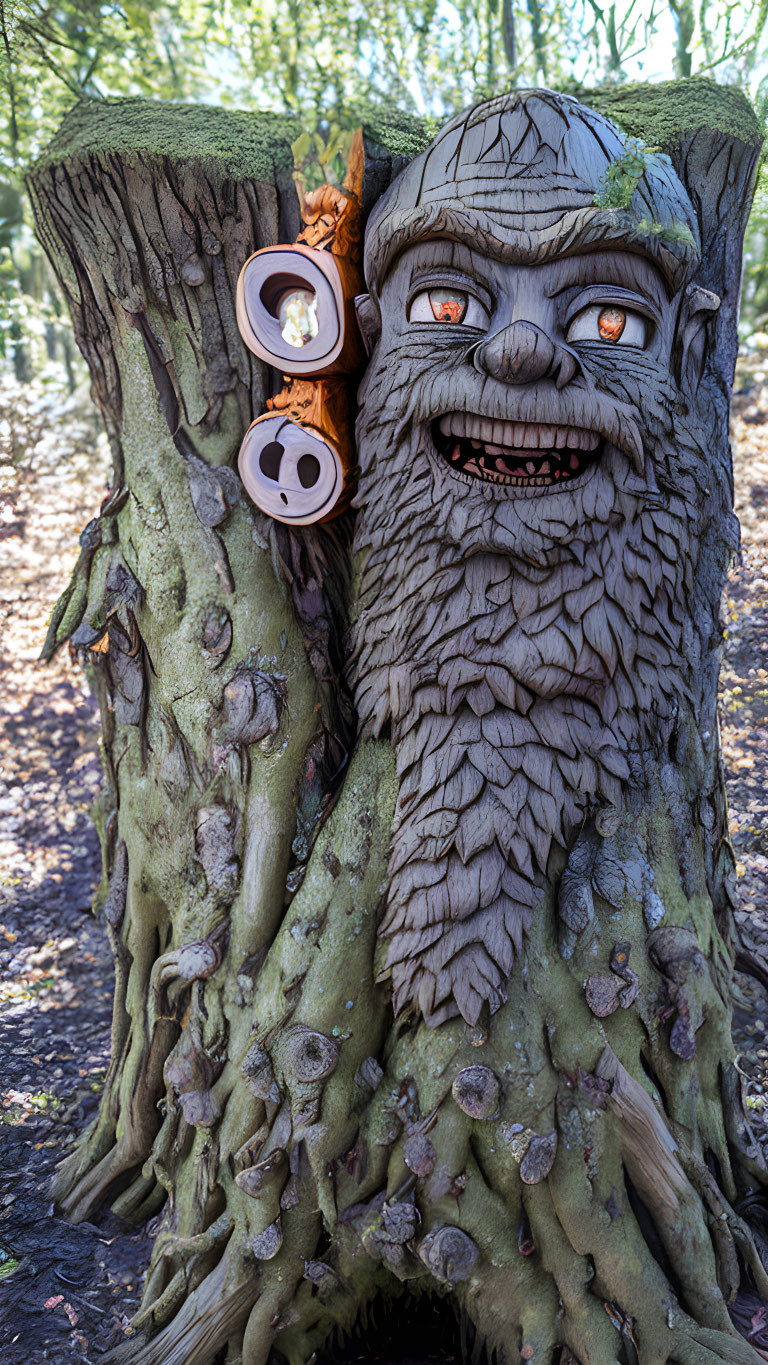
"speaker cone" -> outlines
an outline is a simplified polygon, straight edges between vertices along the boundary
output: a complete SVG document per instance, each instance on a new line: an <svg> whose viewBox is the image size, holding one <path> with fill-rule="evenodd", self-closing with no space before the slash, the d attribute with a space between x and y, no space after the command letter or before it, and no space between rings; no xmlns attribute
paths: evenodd
<svg viewBox="0 0 768 1365"><path fill-rule="evenodd" d="M289 376L308 376L326 373L340 355L344 345L345 323L345 298L339 269L332 253L300 245L263 248L245 263L238 282L236 303L238 326L246 345L260 358Z"/></svg>

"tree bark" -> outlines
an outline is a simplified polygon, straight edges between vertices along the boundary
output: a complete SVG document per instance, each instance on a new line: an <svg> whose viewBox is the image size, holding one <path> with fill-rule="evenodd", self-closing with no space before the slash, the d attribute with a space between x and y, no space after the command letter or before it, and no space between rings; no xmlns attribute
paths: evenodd
<svg viewBox="0 0 768 1365"><path fill-rule="evenodd" d="M77 107L29 180L39 235L59 275L112 444L116 474L108 500L84 532L71 586L53 613L46 657L68 639L87 655L102 709L104 784L96 814L105 860L98 898L116 958L112 1061L98 1117L58 1175L55 1197L68 1217L82 1220L104 1203L137 1222L161 1214L136 1339L113 1354L136 1365L260 1365L271 1357L302 1365L339 1329L351 1330L378 1296L430 1293L453 1297L497 1360L666 1363L753 1362L759 1358L728 1315L740 1292L768 1297L768 1275L740 1202L766 1187L763 1159L744 1119L730 1038L731 864L716 730L717 640L702 674L699 716L709 717L709 747L684 734L630 822L605 819L582 833L580 871L571 849L552 848L548 892L497 1014L430 1027L412 1009L395 1019L377 938L399 779L389 738L359 740L344 676L344 629L356 610L360 574L349 565L353 512L326 526L290 530L262 516L245 500L232 466L245 428L280 384L239 342L233 297L240 266L258 247L295 238L299 225L289 143L298 131L283 119L125 101ZM723 133L693 100L664 142L700 207L706 247L701 285L722 295L711 379L719 454L728 461L727 409L735 352L741 241L757 155L756 139ZM406 126L368 133L363 207L369 207L424 140ZM658 99L668 126L676 90L636 92L618 116L629 133L648 132ZM562 948L563 900L571 886L574 916L588 894L601 935ZM707 603L715 612L725 564L725 522Z"/></svg>

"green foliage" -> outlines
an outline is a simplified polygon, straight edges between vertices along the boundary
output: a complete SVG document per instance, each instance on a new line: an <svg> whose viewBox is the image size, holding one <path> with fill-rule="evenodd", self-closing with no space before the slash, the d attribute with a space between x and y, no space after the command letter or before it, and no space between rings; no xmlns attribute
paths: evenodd
<svg viewBox="0 0 768 1365"><path fill-rule="evenodd" d="M342 179L350 135L361 121L389 147L414 155L436 127L461 107L511 86L542 83L574 93L616 120L631 136L668 149L685 125L689 105L699 118L705 83L695 77L684 85L658 85L658 113L638 98L641 88L626 84L629 76L711 74L720 81L751 89L768 105L768 87L761 87L768 0L750 6L721 0L573 0L311 0L159 0L0 0L0 251L20 240L23 170L51 140L65 112L81 98L105 102L104 139L120 112L113 100L141 96L173 102L184 115L165 110L170 142L195 137L197 104L207 119L206 139L215 135L214 106L292 114L296 121L296 180L300 189ZM16 355L10 336L10 300L30 287L38 304L55 312L49 281L39 269L32 285L22 285L14 251L0 260L0 325L7 355ZM764 116L749 122L742 103L723 86L709 82L712 124L757 141ZM609 200L627 194L632 172L630 164L604 191ZM256 148L233 150L233 166L255 161Z"/></svg>
<svg viewBox="0 0 768 1365"><path fill-rule="evenodd" d="M325 137L318 131L304 130L292 145L294 160L294 178L300 198L313 189L324 183L340 184L344 178L347 159L354 134L352 127L344 128L338 123L332 123Z"/></svg>
<svg viewBox="0 0 768 1365"><path fill-rule="evenodd" d="M656 149L647 147L642 139L631 137L626 142L624 155L613 162L608 168L593 201L598 208L621 210L630 208L637 186L648 168L649 157L653 154L656 160L669 160ZM662 223L643 216L635 225L632 235L638 239L656 238L670 244L675 243L690 245L695 247L696 243L689 227L682 222Z"/></svg>
<svg viewBox="0 0 768 1365"><path fill-rule="evenodd" d="M688 245L695 247L696 243L690 228L685 224L677 221L666 224L645 217L639 220L635 226L633 235L639 239L651 237L659 239L668 244L676 243Z"/></svg>
<svg viewBox="0 0 768 1365"><path fill-rule="evenodd" d="M642 140L630 137L626 142L624 155L610 164L594 197L595 206L607 209L629 209L636 188L646 169L649 151Z"/></svg>

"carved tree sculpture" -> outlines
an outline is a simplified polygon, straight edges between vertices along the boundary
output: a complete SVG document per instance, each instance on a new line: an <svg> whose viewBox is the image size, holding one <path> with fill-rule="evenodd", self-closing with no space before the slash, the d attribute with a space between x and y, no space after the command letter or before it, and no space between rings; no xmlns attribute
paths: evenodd
<svg viewBox="0 0 768 1365"><path fill-rule="evenodd" d="M125 1217L159 1216L137 1338L113 1355L138 1365L303 1364L382 1296L446 1296L475 1327L475 1355L507 1361L705 1365L762 1358L731 1320L739 1295L768 1296L758 1223L767 1173L744 1117L730 1040L731 868L715 711L722 580L735 545L727 426L742 243L760 137L743 98L702 81L596 94L588 107L547 91L513 92L456 118L426 151L413 130L365 130L366 301L360 309L373 350L360 395L357 508L325 526L286 527L253 511L232 469L245 428L280 382L239 344L233 308L236 276L251 251L298 233L285 121L127 102L77 108L31 180L39 231L60 276L116 454L113 492L85 533L72 586L53 615L48 653L67 639L90 655L104 718L103 907L117 970L112 1062L98 1119L60 1171L56 1196L66 1215L79 1220L105 1201ZM627 142L640 132L672 159Z"/></svg>

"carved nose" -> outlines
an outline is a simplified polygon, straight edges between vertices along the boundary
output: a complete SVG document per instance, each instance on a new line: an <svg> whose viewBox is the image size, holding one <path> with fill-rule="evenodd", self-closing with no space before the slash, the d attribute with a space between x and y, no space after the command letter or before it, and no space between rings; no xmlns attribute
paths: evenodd
<svg viewBox="0 0 768 1365"><path fill-rule="evenodd" d="M554 378L558 389L568 382L576 372L577 362L572 352L557 344L539 327L525 320L517 320L481 344L476 350L474 362L477 369L508 384L527 384L549 377Z"/></svg>

